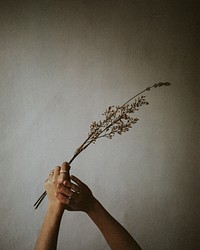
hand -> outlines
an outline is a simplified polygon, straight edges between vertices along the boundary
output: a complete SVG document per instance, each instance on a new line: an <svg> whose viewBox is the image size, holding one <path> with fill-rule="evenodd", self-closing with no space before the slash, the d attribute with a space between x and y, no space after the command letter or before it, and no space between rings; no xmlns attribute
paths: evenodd
<svg viewBox="0 0 200 250"><path fill-rule="evenodd" d="M83 211L87 213L89 213L93 208L96 202L96 200L88 186L76 177L75 176L71 176L71 180L76 183L69 182L71 181L66 180L61 184L58 185L57 195L56 195L59 201L71 208L72 209L67 209L73 211Z"/></svg>
<svg viewBox="0 0 200 250"><path fill-rule="evenodd" d="M57 199L55 195L57 190L57 186L62 183L66 180L69 180L69 173L70 167L68 163L66 162L64 162L61 167L59 166L55 167L51 172L49 175L48 179L46 180L44 185L45 187L46 193L47 191L48 203L49 207L54 209L56 213L56 211L64 211L64 210L66 207Z"/></svg>

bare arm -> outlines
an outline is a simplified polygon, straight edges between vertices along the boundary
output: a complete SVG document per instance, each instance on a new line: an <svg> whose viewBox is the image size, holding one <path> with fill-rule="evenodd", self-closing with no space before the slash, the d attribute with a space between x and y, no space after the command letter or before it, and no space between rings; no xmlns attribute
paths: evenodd
<svg viewBox="0 0 200 250"><path fill-rule="evenodd" d="M59 229L62 216L63 212L58 210L53 207L50 206L47 211L41 230L35 245L35 250L56 250L57 246L57 242Z"/></svg>
<svg viewBox="0 0 200 250"><path fill-rule="evenodd" d="M66 179L69 178L69 167L67 163L63 163L61 168L57 167L52 171L45 183L45 189L47 193L48 201L48 208L45 216L44 221L37 240L35 244L35 246L34 250L56 250L57 246L58 235L61 221L63 213L66 207L62 204L60 202L56 197L55 195L57 188L58 184L63 182L65 178ZM60 174L60 169L67 171L63 173L61 172Z"/></svg>
<svg viewBox="0 0 200 250"><path fill-rule="evenodd" d="M102 233L108 244L112 250L137 250L141 249L137 243L133 238L122 225L113 218L100 203L92 194L91 190L82 182L76 177L72 175L71 179L76 183L76 185L66 181L63 184L65 185L60 185L57 194L57 198L64 204L68 205L72 210L77 211L83 211L88 214L88 215L97 226ZM74 190L73 194L69 196L69 190Z"/></svg>
<svg viewBox="0 0 200 250"><path fill-rule="evenodd" d="M89 217L90 217L100 230L105 238L107 242L112 250L122 250L120 249L129 250L136 250L141 249L137 243L124 227L110 215L102 205L97 201L96 201L92 210L88 212Z"/></svg>

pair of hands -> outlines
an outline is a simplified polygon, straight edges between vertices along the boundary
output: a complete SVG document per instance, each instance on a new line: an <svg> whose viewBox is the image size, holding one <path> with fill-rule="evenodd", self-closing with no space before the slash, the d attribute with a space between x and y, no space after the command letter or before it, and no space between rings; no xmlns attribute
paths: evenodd
<svg viewBox="0 0 200 250"><path fill-rule="evenodd" d="M49 206L54 209L55 212L63 212L65 209L71 211L83 211L87 213L92 209L92 207L96 200L93 195L89 187L76 177L72 176L70 177L69 173L70 167L68 163L64 162L61 167L59 166L55 167L51 172L48 178L45 182L45 189L47 193L48 201Z"/></svg>

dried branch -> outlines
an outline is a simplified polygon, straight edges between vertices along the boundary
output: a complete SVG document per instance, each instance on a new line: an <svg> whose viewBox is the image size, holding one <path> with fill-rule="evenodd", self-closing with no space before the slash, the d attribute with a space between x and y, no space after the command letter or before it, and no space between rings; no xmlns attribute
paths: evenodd
<svg viewBox="0 0 200 250"><path fill-rule="evenodd" d="M127 132L131 128L133 124L137 123L138 119L139 118L131 118L129 114L133 114L136 110L137 112L141 106L150 104L145 100L146 97L142 95L145 91L149 91L153 88L155 88L163 86L168 86L171 84L168 82L159 82L147 88L131 98L121 106L110 106L102 115L106 118L98 122L94 121L91 125L90 127L90 131L87 138L84 142L75 152L73 157L75 157L88 147L91 143L95 143L97 139L104 137L111 139L113 138L113 137L116 133L121 135L123 133ZM129 104L128 104L131 100L135 99L133 103ZM135 98L138 97L137 99Z"/></svg>
<svg viewBox="0 0 200 250"><path fill-rule="evenodd" d="M105 137L106 138L112 139L114 135L118 134L120 135L129 131L129 130L138 120L138 118L132 118L131 115L138 111L140 107L144 105L149 105L145 98L142 94L147 91L149 91L153 88L164 86L168 86L171 84L168 82L160 82L152 85L153 86L148 87L128 100L123 105L119 106L109 106L103 114L104 118L98 122L94 121L90 126L90 131L85 141L75 151L73 156L69 162L70 165L78 155L88 147L91 143L95 143L97 139ZM36 202L34 205L36 210L46 195L45 191ZM133 100L134 100L130 105L129 103Z"/></svg>

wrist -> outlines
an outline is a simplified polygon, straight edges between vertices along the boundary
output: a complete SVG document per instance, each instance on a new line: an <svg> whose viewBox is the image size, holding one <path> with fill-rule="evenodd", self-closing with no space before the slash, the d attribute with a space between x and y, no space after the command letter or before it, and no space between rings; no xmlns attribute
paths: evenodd
<svg viewBox="0 0 200 250"><path fill-rule="evenodd" d="M100 205L99 201L94 197L93 198L93 199L89 208L85 211L88 216L90 217L94 214L98 212Z"/></svg>
<svg viewBox="0 0 200 250"><path fill-rule="evenodd" d="M62 216L64 212L64 208L61 204L57 205L53 204L48 204L48 209L47 209L49 213L53 216L53 215L58 216Z"/></svg>

